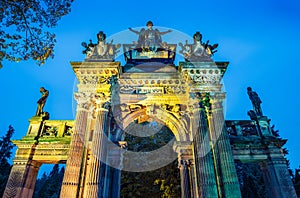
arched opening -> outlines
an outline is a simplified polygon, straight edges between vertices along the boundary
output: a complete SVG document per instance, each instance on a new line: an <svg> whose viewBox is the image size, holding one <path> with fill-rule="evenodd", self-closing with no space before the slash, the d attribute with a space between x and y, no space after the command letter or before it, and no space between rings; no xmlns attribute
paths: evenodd
<svg viewBox="0 0 300 198"><path fill-rule="evenodd" d="M161 149L169 149L176 156L176 154L171 147L171 149L165 146L176 139L172 131L164 125L158 122L154 121L138 123L136 120L127 126L124 131L125 137L125 141L127 142L129 153L124 153L123 162L126 167L132 167L132 170L122 171L121 176L121 197L163 197L163 195L169 197L180 197L180 173L178 167L178 162L177 158L172 157L168 163L161 164L162 160L166 156L157 155L157 151ZM139 169L133 169L137 166L145 166L148 171L143 171ZM139 160L133 159L131 153L135 153L134 157L139 158ZM151 156L151 152L156 152L155 156ZM163 150L161 153L165 153ZM136 164L138 163L144 163L142 164Z"/></svg>

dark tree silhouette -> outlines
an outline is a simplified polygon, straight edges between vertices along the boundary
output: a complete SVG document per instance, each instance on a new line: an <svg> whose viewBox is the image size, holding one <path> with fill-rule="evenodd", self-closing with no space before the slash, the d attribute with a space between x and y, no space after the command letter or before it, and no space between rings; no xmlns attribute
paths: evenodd
<svg viewBox="0 0 300 198"><path fill-rule="evenodd" d="M52 169L48 176L45 172L42 177L38 179L37 180L34 192L33 198L58 198L60 194L61 187L65 168L63 166L59 171L59 165L57 164L55 164Z"/></svg>
<svg viewBox="0 0 300 198"><path fill-rule="evenodd" d="M9 128L5 136L2 136L0 140L0 183L0 198L3 195L6 185L10 172L12 166L11 165L9 162L10 157L11 159L12 150L14 146L12 142L11 143L11 138L14 132L14 128L11 126L9 126Z"/></svg>

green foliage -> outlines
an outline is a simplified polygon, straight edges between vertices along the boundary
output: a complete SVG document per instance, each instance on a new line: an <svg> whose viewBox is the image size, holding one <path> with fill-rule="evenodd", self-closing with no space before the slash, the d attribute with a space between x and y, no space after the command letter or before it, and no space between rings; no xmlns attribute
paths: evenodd
<svg viewBox="0 0 300 198"><path fill-rule="evenodd" d="M132 172L122 171L121 176L121 198L147 197L157 198L162 197L180 197L180 175L178 167L178 163L176 159L175 161L166 166L156 170L145 172ZM155 150L167 144L174 136L170 130L166 127L162 125L155 123L150 123L146 122L141 124L132 124L127 127L126 130L135 131L137 136L127 134L125 140L128 144L128 150L139 152L146 152L150 151ZM157 128L159 131L151 136L145 137L138 136L139 130L142 134L153 133ZM125 164L126 162L126 156L125 158Z"/></svg>
<svg viewBox="0 0 300 198"><path fill-rule="evenodd" d="M52 169L49 175L48 176L45 172L40 179L37 179L33 196L33 198L55 198L59 197L62 183L63 179L64 171L65 170L63 166L59 171L59 165L57 164L55 164Z"/></svg>
<svg viewBox="0 0 300 198"><path fill-rule="evenodd" d="M178 167L178 161L176 160L169 165L165 167L163 167L160 171L160 176L154 182L155 185L160 185L160 192L163 193L159 196L161 197L164 198L171 198L180 197L180 190L181 192L180 185L180 175Z"/></svg>
<svg viewBox="0 0 300 198"><path fill-rule="evenodd" d="M0 198L3 195L6 185L11 169L11 165L9 162L10 157L11 159L12 150L14 146L12 142L11 143L11 138L14 132L14 128L11 126L9 126L9 128L5 136L2 136L0 140L0 183Z"/></svg>
<svg viewBox="0 0 300 198"><path fill-rule="evenodd" d="M39 65L43 64L49 57L53 58L54 56L53 52L55 41L55 34L49 32L49 29L55 27L60 19L71 11L71 4L74 0L33 0L27 1L5 0L1 0L0 3L0 69L2 66L2 62L5 58L10 61L18 61L31 59L36 60Z"/></svg>
<svg viewBox="0 0 300 198"><path fill-rule="evenodd" d="M145 123L137 124L132 124L127 127L127 131L128 129L130 130L141 131L140 135L139 132L135 132L136 136L135 135L127 134L125 141L126 140L128 144L128 150L134 151L137 152L146 152L155 150L167 144L174 136L168 128L159 124L155 123L143 122ZM155 131L159 131L158 132L150 136L143 137L146 136L142 134L152 134L154 130Z"/></svg>
<svg viewBox="0 0 300 198"><path fill-rule="evenodd" d="M168 198L173 198L180 197L180 175L177 160L168 165L159 169L153 171L145 172L129 172L123 171L121 177L121 197L124 198L142 197L161 198L159 197Z"/></svg>

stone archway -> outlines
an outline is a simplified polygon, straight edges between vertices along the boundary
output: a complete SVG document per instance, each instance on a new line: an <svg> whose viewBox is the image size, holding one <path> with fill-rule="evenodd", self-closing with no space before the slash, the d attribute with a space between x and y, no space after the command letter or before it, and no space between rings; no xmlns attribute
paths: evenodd
<svg viewBox="0 0 300 198"><path fill-rule="evenodd" d="M181 44L185 55L185 61L174 64L176 48L176 44L170 44L164 43L164 48L157 51L152 51L148 48L135 48L134 44L123 44L124 49L130 50L124 52L126 64L122 66L120 62L114 62L115 51L119 45L104 43L110 50L100 54L92 46L86 50L91 52L83 62L71 62L72 67L79 82L77 91L74 95L77 102L76 117L71 126L67 121L61 121L57 131L51 132L49 137L45 137L44 131L50 122L43 117L37 116L31 119L29 129L26 136L22 140L14 142L19 146L4 197L22 197L24 192L28 198L32 195L34 184L32 178L36 176L39 165L40 153L47 151L43 157L52 160L51 157L66 163L66 169L62 186L61 196L70 198L85 197L93 198L102 197L120 197L120 170L122 170L122 153L126 151L126 142L122 141L122 130L136 119L140 122L153 119L167 126L174 134L176 140L172 148L177 154L181 180L181 194L182 198L201 197L232 197L240 198L241 194L234 164L234 157L250 158L254 156L244 155L248 142L243 139L240 125L233 124L238 138L233 138L225 125L223 103L225 96L221 81L229 62L214 62L211 57L212 53L208 46L196 40L194 44ZM277 191L287 196L294 193L279 186L280 172L285 174L282 178L287 178L286 174L287 170L284 164L284 157L278 154L285 141L272 137L267 116L262 116L257 121L261 124L266 124L262 135L271 137L269 141L259 145L260 157L267 157L266 175L273 177L270 186L270 195L275 195ZM200 33L196 32L194 39L199 39ZM188 51L194 47L198 53ZM71 127L73 132L67 132ZM267 144L268 150L264 150Z"/></svg>
<svg viewBox="0 0 300 198"><path fill-rule="evenodd" d="M140 101L134 104L129 104L124 107L125 104L122 105L125 110L123 114L117 115L115 116L120 120L116 121L121 124L123 129L126 129L128 125L134 121L141 122L154 120L166 126L171 130L175 137L174 141L170 144L168 149L165 147L156 151L153 155L158 156L162 156L161 160L161 164L164 166L171 162L177 158L180 169L182 191L183 197L190 196L197 196L196 193L196 181L194 165L194 160L192 136L189 124L192 120L187 120L185 116L186 111L180 113L176 106L180 108L180 105L187 105L185 104L154 104L148 103L144 101ZM169 155L164 152L170 149L176 152L175 156L166 156ZM136 170L132 170L138 172L140 171L139 167L136 167ZM155 169L162 167L155 164ZM143 167L145 172L148 170L147 167ZM121 116L124 118L120 118Z"/></svg>

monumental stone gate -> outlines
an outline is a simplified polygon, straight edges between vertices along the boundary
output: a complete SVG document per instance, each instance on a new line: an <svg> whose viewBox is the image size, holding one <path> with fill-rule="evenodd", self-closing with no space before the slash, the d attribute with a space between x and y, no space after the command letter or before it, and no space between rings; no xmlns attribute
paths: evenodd
<svg viewBox="0 0 300 198"><path fill-rule="evenodd" d="M74 94L77 104L75 120L49 120L49 114L42 110L48 95L46 88L42 90L43 96L37 114L31 118L27 134L20 140L13 141L18 147L7 185L3 197L32 197L39 168L43 164L65 163L66 167L60 197L64 198L81 197L120 197L120 186L121 170L142 172L156 169L168 164L177 158L180 171L181 189L181 198L212 197L242 197L234 161L253 162L259 164L263 173L267 193L267 197L297 197L289 175L286 161L281 148L287 141L275 136L269 120L262 112L258 95L249 87L248 93L254 109L248 112L251 120L224 120L224 107L225 93L223 89L222 79L229 62L214 62L212 58L218 45L202 41L202 33L196 32L193 36L191 43L167 43L162 41L162 34L172 34L171 30L163 32L153 28L153 23L149 21L146 29L135 30L130 28L131 32L138 34L137 42L130 44L114 44L106 41L106 36L101 30L97 35L98 43L82 43L86 57L83 62L70 62L78 81L78 90ZM149 153L136 154L126 149L127 144L124 140L126 128L132 122L141 123L155 121L168 127L176 137L164 147ZM125 60L125 65L115 61L116 56L121 50ZM129 165L123 164L123 156L127 151L131 157ZM175 66L175 56L181 54L182 60Z"/></svg>

